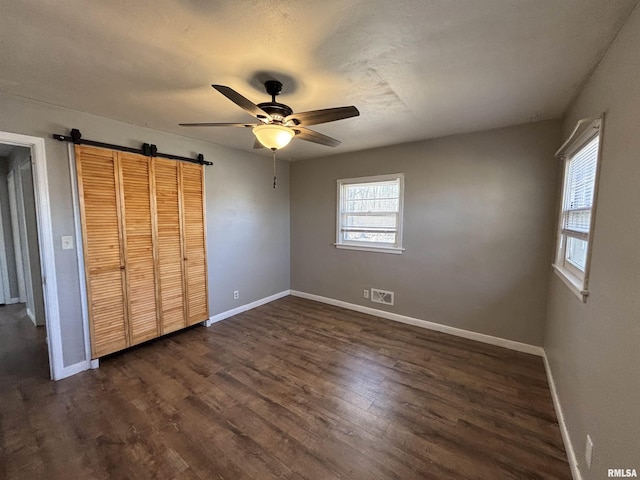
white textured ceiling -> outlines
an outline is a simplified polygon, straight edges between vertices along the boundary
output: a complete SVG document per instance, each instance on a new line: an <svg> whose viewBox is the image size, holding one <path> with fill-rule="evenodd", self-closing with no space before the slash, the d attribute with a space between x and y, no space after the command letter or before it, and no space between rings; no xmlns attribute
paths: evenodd
<svg viewBox="0 0 640 480"><path fill-rule="evenodd" d="M230 86L257 103L270 100L258 82L268 73L284 82L284 91L278 100L299 111L354 104L360 109L361 117L311 127L344 142L337 149L295 140L279 155L292 160L559 117L630 13L638 0L327 0L323 1L297 0L109 0L0 0L0 87L2 91L169 132L252 151L253 139L250 129L178 127L178 122L249 122L253 118L210 87L211 82Z"/></svg>

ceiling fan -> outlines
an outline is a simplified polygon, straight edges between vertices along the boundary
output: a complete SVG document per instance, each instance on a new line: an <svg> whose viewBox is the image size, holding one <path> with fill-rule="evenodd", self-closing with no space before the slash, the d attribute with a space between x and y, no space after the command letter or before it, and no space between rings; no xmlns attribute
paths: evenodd
<svg viewBox="0 0 640 480"><path fill-rule="evenodd" d="M283 84L276 80L269 80L264 83L266 91L273 99L269 102L255 104L230 87L221 85L212 85L213 88L225 96L257 119L260 123L180 123L179 126L190 127L231 127L252 128L256 139L253 148L260 148L265 147L275 151L286 146L294 137L307 141L327 146L335 147L342 143L338 140L307 128L307 126L331 122L360 115L358 109L354 106L339 107L295 113L288 105L276 102L276 98L282 91Z"/></svg>

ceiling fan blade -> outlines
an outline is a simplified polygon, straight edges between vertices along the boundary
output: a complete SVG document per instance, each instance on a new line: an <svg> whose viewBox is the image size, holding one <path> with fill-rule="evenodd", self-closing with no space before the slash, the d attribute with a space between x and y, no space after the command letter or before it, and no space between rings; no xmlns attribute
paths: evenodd
<svg viewBox="0 0 640 480"><path fill-rule="evenodd" d="M257 138L256 138L254 142L253 149L258 149L265 148L259 141Z"/></svg>
<svg viewBox="0 0 640 480"><path fill-rule="evenodd" d="M359 116L360 113L355 106L347 106L295 113L286 117L285 120L285 124L288 123L293 126L300 125L306 126L330 122L352 117Z"/></svg>
<svg viewBox="0 0 640 480"><path fill-rule="evenodd" d="M341 144L341 141L312 130L302 127L293 127L296 134L295 138L331 147L335 147Z"/></svg>
<svg viewBox="0 0 640 480"><path fill-rule="evenodd" d="M271 121L272 119L271 115L270 115L255 104L234 90L226 86L213 84L212 87L228 98L230 100L235 103L253 116L262 120L266 120Z"/></svg>
<svg viewBox="0 0 640 480"><path fill-rule="evenodd" d="M206 122L204 123L180 123L179 126L190 127L239 127L250 128L260 125L258 124L254 124L232 123L210 123Z"/></svg>

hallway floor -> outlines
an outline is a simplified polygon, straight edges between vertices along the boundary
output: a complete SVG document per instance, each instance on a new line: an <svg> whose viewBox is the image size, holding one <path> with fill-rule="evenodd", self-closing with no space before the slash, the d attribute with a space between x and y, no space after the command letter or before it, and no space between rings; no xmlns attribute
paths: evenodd
<svg viewBox="0 0 640 480"><path fill-rule="evenodd" d="M45 327L35 327L27 315L25 305L20 303L9 305L0 305L0 383L4 386L9 385L18 387L22 384L36 381L37 382L50 378Z"/></svg>

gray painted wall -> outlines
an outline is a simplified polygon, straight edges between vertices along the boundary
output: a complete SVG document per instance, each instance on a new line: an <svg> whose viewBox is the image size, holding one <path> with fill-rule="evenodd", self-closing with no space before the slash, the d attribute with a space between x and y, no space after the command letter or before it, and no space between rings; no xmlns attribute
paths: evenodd
<svg viewBox="0 0 640 480"><path fill-rule="evenodd" d="M429 321L535 345L542 345L547 292L553 239L558 165L552 156L560 141L560 122L549 121L485 132L462 135L298 162L291 165L291 273L292 289L385 310ZM400 172L405 174L404 253L399 255L335 249L336 179ZM395 307L388 307L363 299L363 290L372 287L395 291Z"/></svg>
<svg viewBox="0 0 640 480"><path fill-rule="evenodd" d="M586 304L581 303L554 274L551 279L545 346L579 466L585 480L605 479L609 468L640 468L640 256L638 252L640 224L637 208L640 204L640 128L640 10L636 9L570 109L564 123L564 131L567 136L578 119L606 112L604 128L599 192L592 251L589 297ZM584 457L585 437L591 435L594 445L592 469L588 471Z"/></svg>
<svg viewBox="0 0 640 480"><path fill-rule="evenodd" d="M68 144L51 139L51 133L67 133L70 128L80 128L84 138L139 148L142 142L155 143L161 152L190 156L201 152L216 165L205 168L210 311L213 315L282 291L289 289L289 209L288 162L278 161L279 188L272 189L271 158L261 156L88 114L0 93L0 130L45 138L49 186L64 359L64 365L69 366L84 360L84 348L77 255L76 250L61 250L60 238L64 235L74 235L71 180L69 167ZM232 292L240 289L240 299L234 302Z"/></svg>

